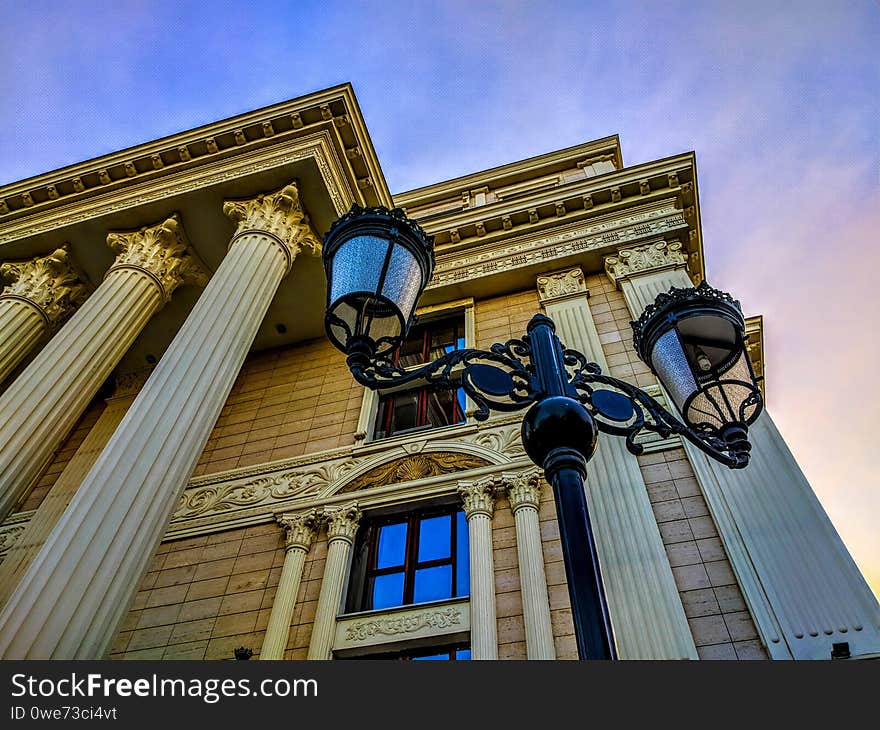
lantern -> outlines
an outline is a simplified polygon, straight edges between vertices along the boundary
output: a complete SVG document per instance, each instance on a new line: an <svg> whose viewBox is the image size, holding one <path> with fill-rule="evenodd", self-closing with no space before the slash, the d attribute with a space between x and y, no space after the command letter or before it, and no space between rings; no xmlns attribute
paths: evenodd
<svg viewBox="0 0 880 730"><path fill-rule="evenodd" d="M399 346L407 335L417 302L432 275L434 266L433 239L417 224L406 217L402 210L379 207L363 208L355 203L350 211L335 222L324 237L323 260L328 283L328 295L325 325L328 336L337 348L350 355L355 351L369 357L387 355Z"/></svg>

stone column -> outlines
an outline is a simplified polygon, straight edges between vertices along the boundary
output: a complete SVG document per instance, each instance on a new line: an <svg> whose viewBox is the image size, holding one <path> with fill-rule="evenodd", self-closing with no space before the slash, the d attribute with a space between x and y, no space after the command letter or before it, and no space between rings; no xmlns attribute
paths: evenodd
<svg viewBox="0 0 880 730"><path fill-rule="evenodd" d="M304 513L279 515L278 522L286 529L286 549L285 558L276 592L259 658L263 660L278 660L283 659L288 640L290 627L307 555L314 541L319 517L317 510L311 510Z"/></svg>
<svg viewBox="0 0 880 730"><path fill-rule="evenodd" d="M491 522L494 510L495 489L498 484L497 478L489 477L475 482L459 482L459 494L462 500L468 524L469 546L470 590L471 654L473 660L497 660L497 632L494 565Z"/></svg>
<svg viewBox="0 0 880 730"><path fill-rule="evenodd" d="M48 255L21 262L8 262L0 265L0 280L6 280L9 284L0 294L0 385L5 380L32 348L48 334L53 332L86 298L89 289L71 264L69 247L65 245Z"/></svg>
<svg viewBox="0 0 880 730"><path fill-rule="evenodd" d="M551 660L556 658L551 620L543 553L538 514L541 488L540 474L534 471L517 474L503 474L503 481L514 517L526 639L527 658L531 660Z"/></svg>
<svg viewBox="0 0 880 730"><path fill-rule="evenodd" d="M18 502L48 459L57 450L97 391L150 319L181 284L204 283L206 273L188 245L182 226L176 215L161 223L132 232L108 234L108 244L118 255L101 284L0 397L0 519L5 518Z"/></svg>
<svg viewBox="0 0 880 730"><path fill-rule="evenodd" d="M853 657L880 654L880 606L766 410L749 429L752 447L750 464L745 470L728 470L682 438L685 450L759 632L772 659L830 659L833 644L846 642ZM606 259L606 272L623 292L633 318L637 318L661 291L692 286L680 244L657 243L625 249Z"/></svg>
<svg viewBox="0 0 880 730"><path fill-rule="evenodd" d="M618 655L621 659L697 659L697 653L637 460L626 449L622 438L602 434L599 447L588 465L587 496ZM540 301L556 325L558 335L565 346L579 351L608 372L601 341L591 314L583 272L577 268L538 277L537 283Z"/></svg>
<svg viewBox="0 0 880 730"><path fill-rule="evenodd" d="M51 658L102 658L108 650L221 410L275 292L303 246L319 247L299 202L298 190L293 182L278 192L224 205L224 211L238 223L229 252L90 472L0 615L0 653L6 657Z"/></svg>
<svg viewBox="0 0 880 730"><path fill-rule="evenodd" d="M353 543L361 515L356 503L325 510L327 524L328 550L307 658L311 660L326 660L332 658L332 650L337 616L341 610L342 596Z"/></svg>
<svg viewBox="0 0 880 730"><path fill-rule="evenodd" d="M0 607L5 604L18 582L50 534L54 526L72 499L84 476L88 473L124 416L152 368L128 374L117 379L117 386L112 397L107 400L105 408L32 517L23 531L0 565Z"/></svg>

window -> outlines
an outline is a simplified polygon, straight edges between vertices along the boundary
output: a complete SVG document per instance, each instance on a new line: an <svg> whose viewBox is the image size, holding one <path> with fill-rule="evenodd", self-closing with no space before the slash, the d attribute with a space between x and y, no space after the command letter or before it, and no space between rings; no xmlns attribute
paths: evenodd
<svg viewBox="0 0 880 730"><path fill-rule="evenodd" d="M364 524L359 534L353 561L351 583L347 603L347 612L382 609L411 604L467 596L469 592L468 534L464 512L455 506L421 512L382 518Z"/></svg>
<svg viewBox="0 0 880 730"><path fill-rule="evenodd" d="M372 438L381 439L411 431L463 423L466 419L466 399L462 388L440 390L432 387L418 387L380 394ZM466 346L464 314L459 313L417 322L411 329L407 338L393 357L396 364L405 369L420 366L454 350L462 349Z"/></svg>

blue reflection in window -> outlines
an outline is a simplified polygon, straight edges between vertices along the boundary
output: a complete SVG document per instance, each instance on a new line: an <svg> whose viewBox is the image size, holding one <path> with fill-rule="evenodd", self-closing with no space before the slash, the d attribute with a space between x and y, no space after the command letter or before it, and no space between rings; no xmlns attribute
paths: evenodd
<svg viewBox="0 0 880 730"><path fill-rule="evenodd" d="M372 609L379 609L402 605L403 601L404 572L375 576L374 581L372 600Z"/></svg>
<svg viewBox="0 0 880 730"><path fill-rule="evenodd" d="M395 524L380 527L376 568L383 568L403 566L405 559L407 528L406 522Z"/></svg>
<svg viewBox="0 0 880 730"><path fill-rule="evenodd" d="M451 557L451 515L442 515L442 516L426 518L420 521L419 534L418 561L423 562Z"/></svg>
<svg viewBox="0 0 880 730"><path fill-rule="evenodd" d="M456 653L456 660L471 660L471 651L468 647L468 649L464 649L456 650L455 655Z"/></svg>
<svg viewBox="0 0 880 730"><path fill-rule="evenodd" d="M456 585L455 596L469 596L469 561L468 528L465 515L463 511L459 511L456 515L456 555L457 559L456 570Z"/></svg>
<svg viewBox="0 0 880 730"><path fill-rule="evenodd" d="M414 602L420 602L444 599L452 597L452 565L444 565L435 567L419 569L415 574L414 594L413 598Z"/></svg>
<svg viewBox="0 0 880 730"><path fill-rule="evenodd" d="M412 660L449 660L450 658L449 653L444 653L446 654L441 654L420 656L416 656L412 657Z"/></svg>

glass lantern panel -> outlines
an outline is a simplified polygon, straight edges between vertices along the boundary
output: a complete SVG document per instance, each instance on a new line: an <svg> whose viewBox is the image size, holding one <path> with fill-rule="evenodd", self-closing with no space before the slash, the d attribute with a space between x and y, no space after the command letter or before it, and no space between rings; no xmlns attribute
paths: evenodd
<svg viewBox="0 0 880 730"><path fill-rule="evenodd" d="M670 330L657 339L651 354L651 362L664 388L668 391L680 412L688 397L697 390L697 384L694 378L687 358L678 338L676 331Z"/></svg>
<svg viewBox="0 0 880 730"><path fill-rule="evenodd" d="M355 292L376 293L382 268L389 244L380 238L369 236L356 236L344 243L336 252L332 262L330 289L330 299L331 305L341 298Z"/></svg>
<svg viewBox="0 0 880 730"><path fill-rule="evenodd" d="M718 382L712 382L704 386L701 392L691 401L684 416L689 423L696 424L702 423L718 428L730 423L741 421L749 424L755 413L758 404L751 404L743 409L743 404L754 391L753 379L744 348L739 357Z"/></svg>
<svg viewBox="0 0 880 730"><path fill-rule="evenodd" d="M408 249L400 245L395 245L392 252L382 291L382 295L395 304L403 317L404 321L408 322L415 308L416 302L419 296L422 282L422 273L418 261Z"/></svg>
<svg viewBox="0 0 880 730"><path fill-rule="evenodd" d="M730 366L730 358L740 345L736 329L731 321L721 316L705 315L698 315L681 319L677 325L681 340L684 344L685 352L696 373L712 373L716 377L724 373ZM706 367L700 367L704 362Z"/></svg>

